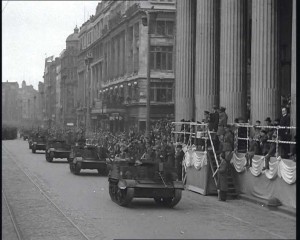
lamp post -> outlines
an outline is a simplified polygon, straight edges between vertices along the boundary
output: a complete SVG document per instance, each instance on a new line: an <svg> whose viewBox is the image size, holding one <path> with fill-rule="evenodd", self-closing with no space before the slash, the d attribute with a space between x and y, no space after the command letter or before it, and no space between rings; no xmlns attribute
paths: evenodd
<svg viewBox="0 0 300 240"><path fill-rule="evenodd" d="M150 26L151 20L151 15L154 15L155 18L155 16L153 12L149 11L145 11L146 15L146 18L142 18L142 23L144 26L148 26L148 30L147 47L147 85L146 112L146 136L149 137L150 133L150 101L151 85L150 70L151 72L150 65L150 54L151 36Z"/></svg>
<svg viewBox="0 0 300 240"><path fill-rule="evenodd" d="M90 106L91 102L90 97L91 88L90 84L91 80L91 75L90 70L91 72L90 65L91 63L93 58L91 54L87 54L87 55L85 59L85 63L87 67L87 73L88 91L88 95L86 103L86 130L89 131L90 129Z"/></svg>

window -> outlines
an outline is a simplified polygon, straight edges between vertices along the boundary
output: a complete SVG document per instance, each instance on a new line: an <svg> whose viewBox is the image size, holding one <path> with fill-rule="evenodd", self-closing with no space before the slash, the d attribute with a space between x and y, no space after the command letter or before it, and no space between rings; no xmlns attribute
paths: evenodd
<svg viewBox="0 0 300 240"><path fill-rule="evenodd" d="M149 49L151 50L150 55L150 68L153 70L173 70L173 46L153 46Z"/></svg>
<svg viewBox="0 0 300 240"><path fill-rule="evenodd" d="M161 35L173 36L174 34L174 21L158 20L155 22L150 24L150 31L152 34Z"/></svg>
<svg viewBox="0 0 300 240"><path fill-rule="evenodd" d="M160 102L173 102L173 83L151 83L151 87L150 96L151 101Z"/></svg>

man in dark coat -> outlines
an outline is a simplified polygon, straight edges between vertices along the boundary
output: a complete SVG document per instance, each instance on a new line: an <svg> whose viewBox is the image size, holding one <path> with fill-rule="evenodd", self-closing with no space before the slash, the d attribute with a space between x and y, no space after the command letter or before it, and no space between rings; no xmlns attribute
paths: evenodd
<svg viewBox="0 0 300 240"><path fill-rule="evenodd" d="M175 162L177 170L178 180L181 181L182 181L182 162L184 158L184 153L182 149L182 145L177 145L176 148L175 158Z"/></svg>
<svg viewBox="0 0 300 240"><path fill-rule="evenodd" d="M221 162L219 166L218 173L217 190L218 188L218 200L221 201L226 201L228 188L228 169L227 171L228 164L226 160L225 159L225 155L223 152L220 156Z"/></svg>
<svg viewBox="0 0 300 240"><path fill-rule="evenodd" d="M224 107L220 107L219 120L218 128L217 133L218 137L219 135L223 135L225 133L224 129L224 125L225 126L227 125L228 117L225 111L227 109Z"/></svg>
<svg viewBox="0 0 300 240"><path fill-rule="evenodd" d="M216 105L213 106L213 111L210 115L211 131L217 132L218 128L219 120L219 116L218 109Z"/></svg>
<svg viewBox="0 0 300 240"><path fill-rule="evenodd" d="M284 126L289 127L290 125L290 116L287 111L287 108L283 107L285 108L282 108L282 115L280 119L280 126ZM279 129L278 134L279 132L279 139L282 141L289 141L290 139L290 129ZM289 148L289 144L280 143L281 149L281 156L284 158L288 158Z"/></svg>

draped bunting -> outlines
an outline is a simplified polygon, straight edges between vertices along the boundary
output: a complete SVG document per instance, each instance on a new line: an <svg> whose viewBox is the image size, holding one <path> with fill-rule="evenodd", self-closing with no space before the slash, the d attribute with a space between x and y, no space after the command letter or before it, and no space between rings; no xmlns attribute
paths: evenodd
<svg viewBox="0 0 300 240"><path fill-rule="evenodd" d="M289 184L292 184L296 182L296 163L292 162L295 163L291 165L291 161L283 159L282 160L279 156L278 174L279 177L285 179L283 180Z"/></svg>
<svg viewBox="0 0 300 240"><path fill-rule="evenodd" d="M188 149L185 151L184 162L184 166L188 167L192 167L193 166L198 170L199 170L205 165L207 165L207 153L205 152L200 152L195 150L195 148L190 148L192 149Z"/></svg>
<svg viewBox="0 0 300 240"><path fill-rule="evenodd" d="M291 184L295 183L296 181L296 163L290 160L282 159L280 158L282 157L275 158L271 158L271 160L269 163L269 169L262 171L262 169L265 163L265 157L263 156L259 156L255 155L252 159L252 167L249 168L250 172L255 176L259 176L263 172L267 178L271 180L276 178L277 176L283 179L286 183ZM244 154L234 153L233 157L231 160L232 165L233 165L238 173L243 172L245 169L246 162L247 162L245 157Z"/></svg>
<svg viewBox="0 0 300 240"><path fill-rule="evenodd" d="M237 172L241 172L245 170L245 166L247 161L244 155L240 156L239 155L241 154L234 154L233 157L230 162L233 164Z"/></svg>
<svg viewBox="0 0 300 240"><path fill-rule="evenodd" d="M264 158L265 160L264 156L260 156L254 155L252 159L252 167L250 167L250 171L254 176L258 176L262 173L262 169L264 165Z"/></svg>

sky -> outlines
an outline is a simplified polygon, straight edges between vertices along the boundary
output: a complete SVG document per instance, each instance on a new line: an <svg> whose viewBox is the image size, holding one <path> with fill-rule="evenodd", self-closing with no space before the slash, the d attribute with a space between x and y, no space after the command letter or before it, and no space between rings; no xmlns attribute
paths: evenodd
<svg viewBox="0 0 300 240"><path fill-rule="evenodd" d="M20 87L23 80L25 80L27 85L32 85L37 90L39 81L43 82L44 66L45 58L51 56L58 57L66 46L65 42L67 37L74 32L76 24L79 28L89 16L95 14L97 5L99 1L2 1L2 82L18 82Z"/></svg>

